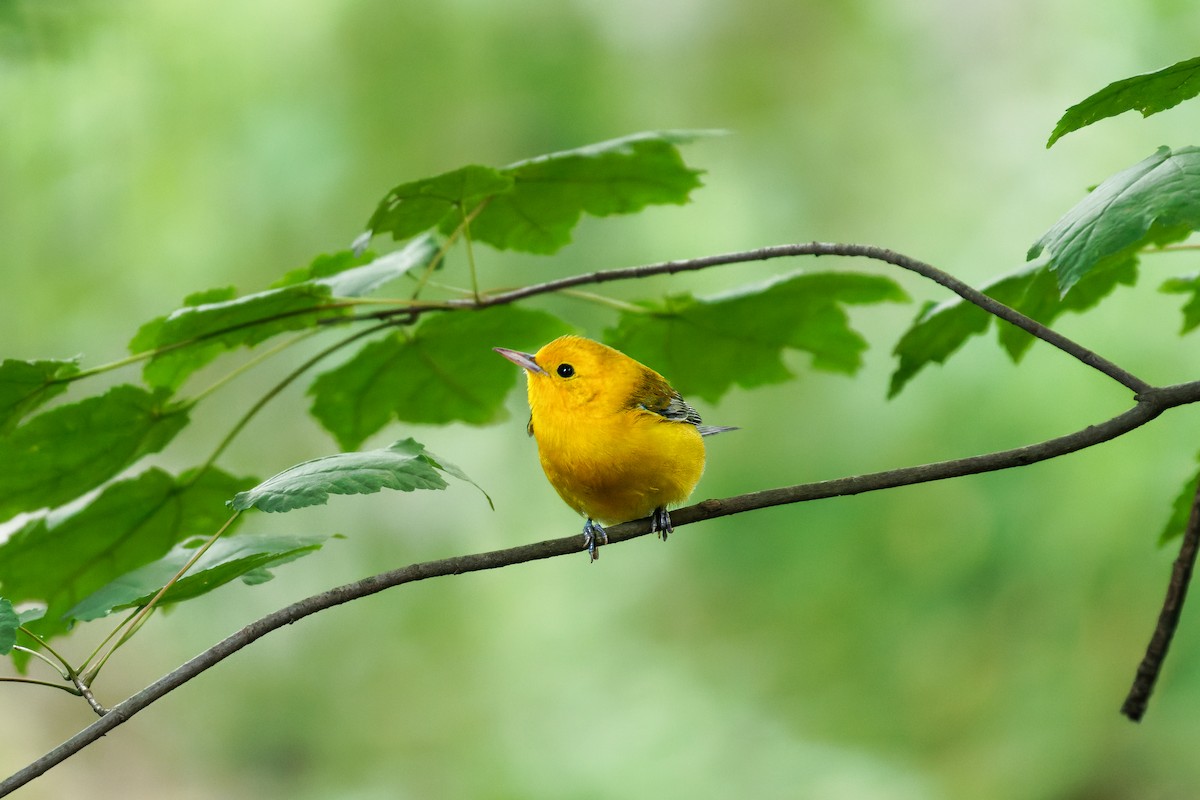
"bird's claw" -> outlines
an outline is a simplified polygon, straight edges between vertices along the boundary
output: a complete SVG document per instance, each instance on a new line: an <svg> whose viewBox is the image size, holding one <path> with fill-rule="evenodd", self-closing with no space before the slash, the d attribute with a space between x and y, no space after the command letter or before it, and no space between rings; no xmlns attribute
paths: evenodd
<svg viewBox="0 0 1200 800"><path fill-rule="evenodd" d="M608 544L608 536L606 530L599 524L588 518L583 529L583 534L586 548L589 554L590 561L593 562L598 559L598 555L597 548L601 545Z"/></svg>
<svg viewBox="0 0 1200 800"><path fill-rule="evenodd" d="M659 506L650 516L651 532L656 532L662 541L666 541L668 537L673 531L673 527L669 513L664 506Z"/></svg>

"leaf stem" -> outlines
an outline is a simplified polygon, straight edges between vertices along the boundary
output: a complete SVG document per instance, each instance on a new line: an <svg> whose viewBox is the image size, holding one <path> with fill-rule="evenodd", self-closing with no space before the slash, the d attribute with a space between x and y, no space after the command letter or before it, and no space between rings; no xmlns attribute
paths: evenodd
<svg viewBox="0 0 1200 800"><path fill-rule="evenodd" d="M416 300L428 283L430 278L439 265L443 263L446 253L459 237L465 234L468 238L468 256L472 273L472 283L475 284L474 275L474 265L469 248L470 247L468 226L489 203L491 198L486 198L468 213L464 214L460 223L447 237L443 245L431 260L422 273L412 295L412 299ZM474 294L478 298L477 285Z"/></svg>
<svg viewBox="0 0 1200 800"><path fill-rule="evenodd" d="M99 671L116 650L132 637L152 612L159 601L181 577L191 569L204 554L229 528L240 515L242 511L235 511L231 517L202 545L196 551L183 566L148 602L131 617L120 623L117 629L125 629L124 633L112 644L104 655L92 666L85 665L82 671L80 690L85 690L94 680Z"/></svg>
<svg viewBox="0 0 1200 800"><path fill-rule="evenodd" d="M280 352L318 333L320 329L314 329L303 333L257 354L246 362L233 369L188 399L193 406L198 403L205 397L213 393L240 375Z"/></svg>
<svg viewBox="0 0 1200 800"><path fill-rule="evenodd" d="M96 659L100 652L111 641L135 618L141 609L134 608L117 626L115 626L109 633L96 647L84 662L83 669L88 669L89 665Z"/></svg>
<svg viewBox="0 0 1200 800"><path fill-rule="evenodd" d="M434 256L422 271L412 292L411 300L415 302L419 297L433 273L444 261L447 253L459 236L461 228L456 228L447 238Z"/></svg>
<svg viewBox="0 0 1200 800"><path fill-rule="evenodd" d="M463 233L462 236L468 264L471 284L471 293L477 303L480 298L479 287L477 277L476 261L474 255L472 238L470 232L470 222L486 204L486 200L476 207L469 217L460 204L459 209L462 216L461 227Z"/></svg>
<svg viewBox="0 0 1200 800"><path fill-rule="evenodd" d="M45 640L27 627L23 625L18 629L34 641L40 647L47 651L58 663L57 665L50 661L33 649L27 648L21 648L33 655L37 655L48 663L66 679L70 679L76 672L72 665Z"/></svg>
<svg viewBox="0 0 1200 800"><path fill-rule="evenodd" d="M78 371L70 375L50 380L46 384L69 383L146 360L214 338L243 329L274 322L292 317L318 313L325 311L354 307L363 303L355 299L341 300L307 308L295 309L209 331L193 337L156 348L127 356L123 358Z"/></svg>
<svg viewBox="0 0 1200 800"><path fill-rule="evenodd" d="M69 669L54 661L39 651L34 649L18 645L14 645L12 649L23 652L42 661L53 669L65 680L71 680L71 675Z"/></svg>
<svg viewBox="0 0 1200 800"><path fill-rule="evenodd" d="M73 685L63 684L40 680L21 677L0 676L0 682L8 682L30 684L49 687L62 690L76 696L82 695L78 688Z"/></svg>
<svg viewBox="0 0 1200 800"><path fill-rule="evenodd" d="M323 359L356 341L395 324L391 320L367 328L342 339L319 352L307 360L274 386L248 409L221 441L206 461L193 476L193 482L209 468L232 442L241 431L268 403L288 386Z"/></svg>
<svg viewBox="0 0 1200 800"><path fill-rule="evenodd" d="M649 313L648 309L642 306L622 300L595 293L572 289L563 289L559 294L604 306L626 313L639 314L644 315Z"/></svg>
<svg viewBox="0 0 1200 800"><path fill-rule="evenodd" d="M1148 247L1139 252L1139 255L1144 254L1151 254L1200 250L1200 244L1175 244L1152 248Z"/></svg>

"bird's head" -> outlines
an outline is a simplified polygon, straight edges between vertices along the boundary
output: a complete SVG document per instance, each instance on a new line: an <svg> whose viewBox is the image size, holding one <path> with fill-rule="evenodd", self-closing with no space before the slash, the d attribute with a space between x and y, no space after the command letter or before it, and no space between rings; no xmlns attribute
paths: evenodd
<svg viewBox="0 0 1200 800"><path fill-rule="evenodd" d="M579 336L567 335L551 341L533 354L498 347L494 350L524 369L527 373L530 405L536 412L554 407L565 408L577 407L612 398L614 406L618 406L629 396L630 388L638 377L628 370L627 364L637 364L606 345Z"/></svg>

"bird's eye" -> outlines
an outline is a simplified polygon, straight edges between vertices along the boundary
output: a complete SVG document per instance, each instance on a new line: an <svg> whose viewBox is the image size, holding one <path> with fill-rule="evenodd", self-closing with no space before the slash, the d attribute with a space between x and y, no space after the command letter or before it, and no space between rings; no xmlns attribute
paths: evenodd
<svg viewBox="0 0 1200 800"><path fill-rule="evenodd" d="M558 366L556 371L559 376L563 378L571 378L575 373L574 367L570 364L564 363Z"/></svg>

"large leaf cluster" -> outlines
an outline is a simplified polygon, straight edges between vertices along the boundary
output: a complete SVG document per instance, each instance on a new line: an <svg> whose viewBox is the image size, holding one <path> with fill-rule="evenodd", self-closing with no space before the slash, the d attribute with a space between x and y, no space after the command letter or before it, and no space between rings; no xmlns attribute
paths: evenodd
<svg viewBox="0 0 1200 800"><path fill-rule="evenodd" d="M445 488L447 477L468 480L462 471L409 438L385 448L358 452L367 439L394 423L483 425L505 419L505 400L519 379L519 371L491 351L494 344L531 350L575 327L549 312L511 305L448 303L462 295L439 287L445 297L426 298L429 271L444 266L447 249L465 239L500 249L548 255L566 244L581 217L635 213L651 205L686 203L701 173L685 163L678 148L699 133L667 132L639 134L492 168L476 164L396 186L378 203L356 248L321 256L254 293L219 287L193 293L177 309L138 326L123 362L84 369L78 359L9 360L0 364L0 458L9 467L0 474L0 519L10 519L0 551L0 650L10 651L18 624L44 639L123 608L143 605L169 584L158 605L191 599L235 579L261 582L272 568L321 548L325 535L262 536L225 523L250 510L287 511L326 501L330 495ZM346 451L285 469L266 481L230 475L214 464L223 445L203 464L176 473L142 462L167 448L190 421L194 407L255 362L235 353L258 349L266 359L315 334L328 343L286 380L308 379L313 417ZM761 331L769 313L789 318L788 332L770 347L808 350L818 367L853 371L865 342L848 327L843 305L901 298L894 286L881 278L798 276L717 299L666 298L675 322L659 310L640 320L622 318L609 338L650 337L649 319L690 327L692 356L710 351L714 377L758 357L745 325ZM89 381L124 364L140 364L140 379L88 393ZM683 385L708 398L724 391L720 381L699 382L681 369ZM401 245L382 256L364 252L374 234L388 234ZM257 404L230 414L233 436L283 384ZM683 367L689 349L642 355ZM203 554L178 581L173 578L202 547ZM738 378L745 386L761 382L753 371ZM398 295L394 300L376 297L386 286Z"/></svg>

